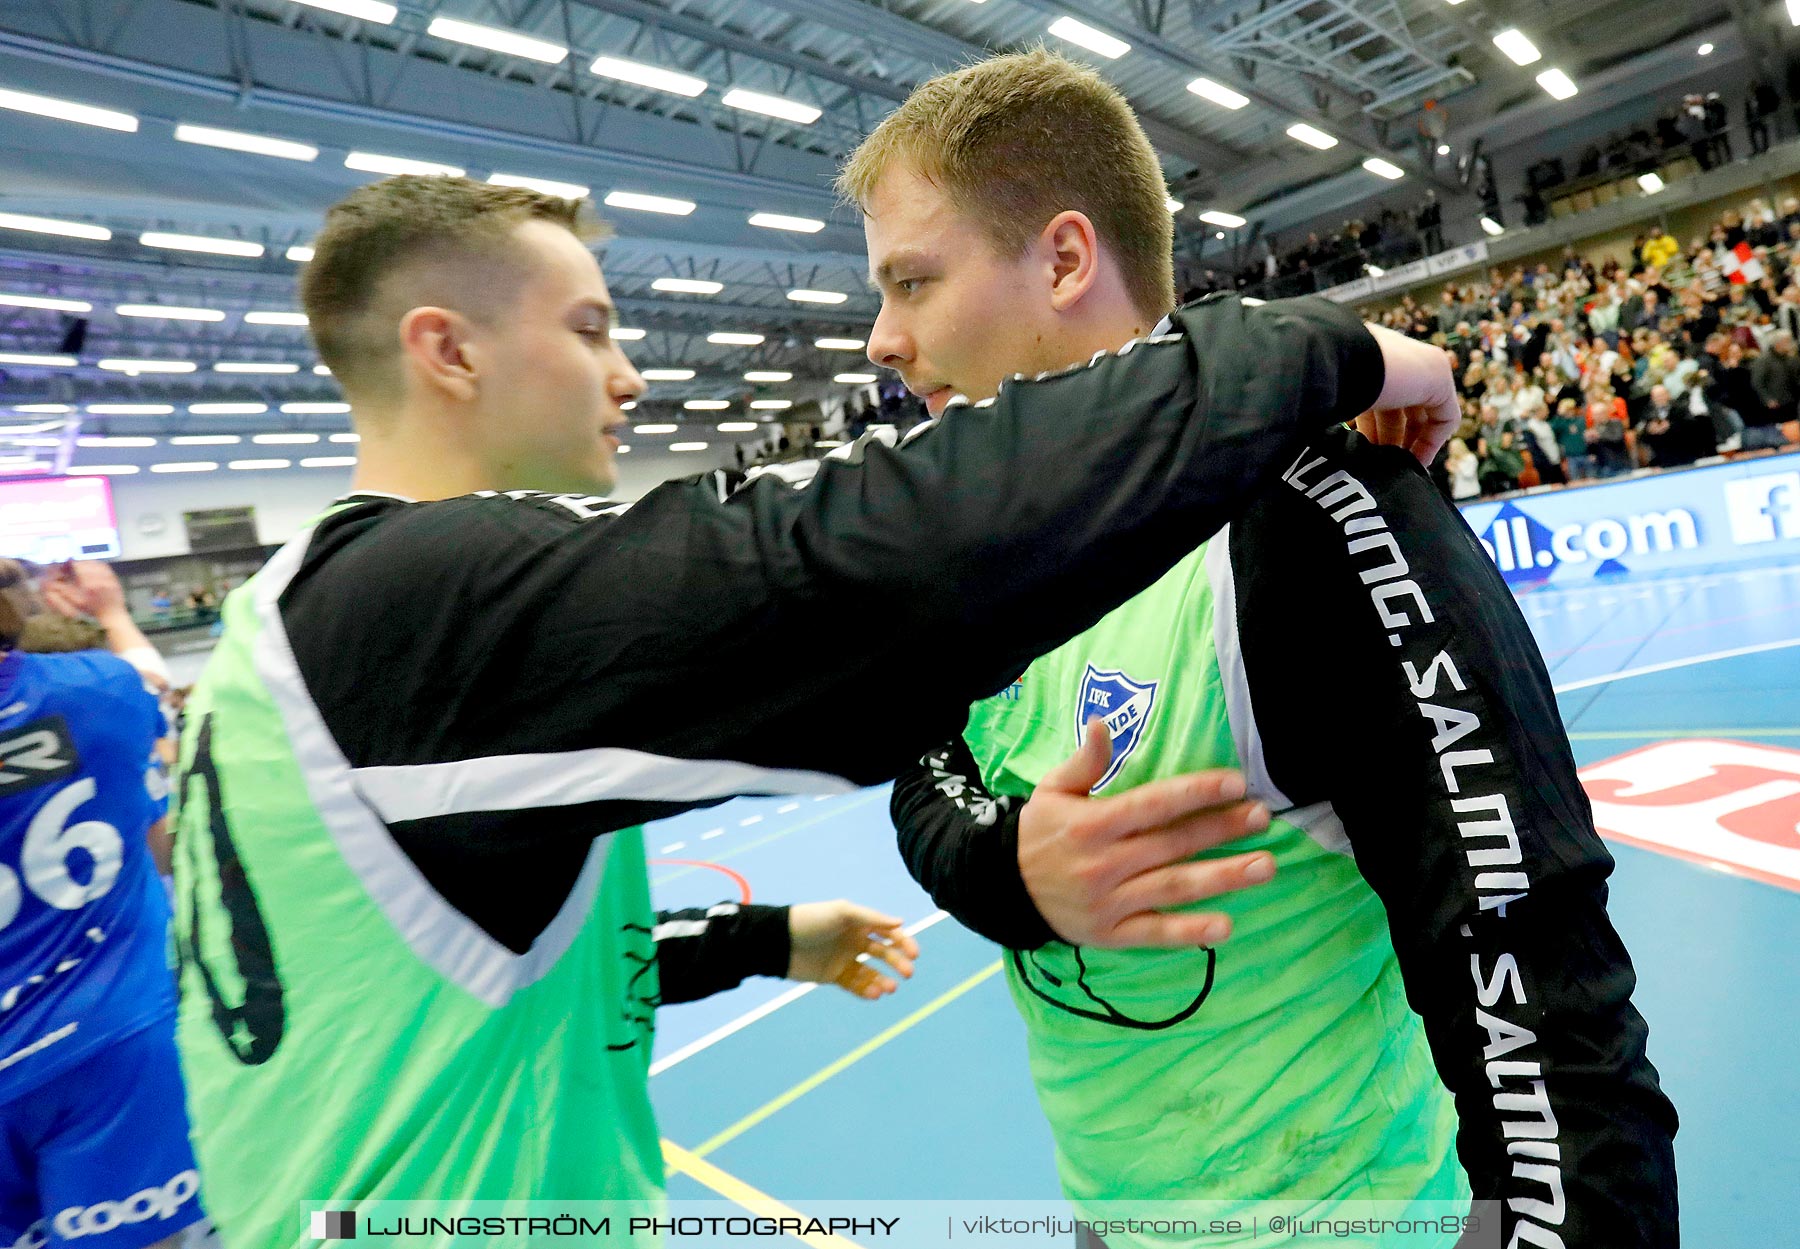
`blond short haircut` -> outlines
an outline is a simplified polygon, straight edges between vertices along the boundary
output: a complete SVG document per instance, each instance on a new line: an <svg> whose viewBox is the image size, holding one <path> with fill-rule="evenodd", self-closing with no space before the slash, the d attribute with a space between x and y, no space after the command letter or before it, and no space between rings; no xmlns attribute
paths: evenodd
<svg viewBox="0 0 1800 1249"><path fill-rule="evenodd" d="M836 181L843 199L865 208L884 172L902 162L944 190L958 210L982 223L1003 255L1020 255L1057 213L1073 209L1087 216L1118 263L1130 297L1140 314L1158 318L1175 305L1172 253L1173 234L1161 164L1126 99L1093 71L1043 48L994 57L923 83L851 155Z"/></svg>
<svg viewBox="0 0 1800 1249"><path fill-rule="evenodd" d="M401 175L360 188L330 209L300 278L300 297L319 356L346 390L367 393L391 387L399 349L395 325L378 322L388 310L382 301L397 274L465 265L481 274L479 281L460 285L473 296L460 311L478 319L503 311L506 270L525 275L524 254L517 246L513 232L525 221L542 220L565 227L587 242L609 233L582 201L557 198L530 189L492 185L458 177Z"/></svg>

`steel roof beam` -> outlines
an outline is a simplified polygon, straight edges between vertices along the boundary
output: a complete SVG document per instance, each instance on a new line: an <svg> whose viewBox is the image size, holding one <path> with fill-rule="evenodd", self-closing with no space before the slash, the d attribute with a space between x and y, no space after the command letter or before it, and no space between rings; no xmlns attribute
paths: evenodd
<svg viewBox="0 0 1800 1249"><path fill-rule="evenodd" d="M1360 112L1360 102L1348 101L1355 112L1332 116L1309 104L1299 103L1276 95L1248 79L1221 58L1199 59L1186 47L1102 9L1087 0L1022 0L1027 5L1047 14L1069 14L1094 27L1122 39L1183 74L1204 75L1244 95L1268 109L1329 130L1353 146L1408 167L1442 189L1457 190L1447 179L1421 167L1414 155L1390 147L1371 120Z"/></svg>
<svg viewBox="0 0 1800 1249"><path fill-rule="evenodd" d="M957 66L1005 50L974 43L860 0L759 0L764 6L874 41L934 67ZM1183 159L1217 175L1240 167L1247 154L1199 133L1181 128L1148 114L1139 106L1139 119L1153 145L1166 154ZM641 3L645 0L576 0L584 4ZM911 90L905 87L894 99L903 99Z"/></svg>
<svg viewBox="0 0 1800 1249"><path fill-rule="evenodd" d="M66 69L80 69L136 86L205 100L253 114L260 111L368 125L441 144L447 140L482 144L484 159L512 160L531 153L584 162L603 161L618 172L668 177L741 195L770 195L812 203L830 203L829 160L790 150L792 156L818 165L816 182L759 175L618 146L596 147L545 134L500 129L463 120L374 107L356 101L340 88L334 97L323 92L339 87L323 74L313 75L309 84L321 94L307 94L260 85L245 94L238 85L199 72L63 44L11 30L0 30L0 51ZM693 148L698 140L711 140L712 130L643 113L629 112L633 125L640 133L642 146L666 152ZM494 81L486 91L541 94L541 89ZM444 66L420 66L447 74L461 74ZM372 57L391 57L396 54L370 51ZM312 36L289 34L292 39L310 40Z"/></svg>

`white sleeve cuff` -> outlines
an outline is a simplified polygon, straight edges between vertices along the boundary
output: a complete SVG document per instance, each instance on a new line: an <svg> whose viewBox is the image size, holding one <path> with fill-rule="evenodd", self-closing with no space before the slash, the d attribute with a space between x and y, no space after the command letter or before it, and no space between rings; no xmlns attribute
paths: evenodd
<svg viewBox="0 0 1800 1249"><path fill-rule="evenodd" d="M152 646L146 645L127 649L118 653L118 657L133 665L140 673L157 677L166 683L170 683L170 676L164 657Z"/></svg>

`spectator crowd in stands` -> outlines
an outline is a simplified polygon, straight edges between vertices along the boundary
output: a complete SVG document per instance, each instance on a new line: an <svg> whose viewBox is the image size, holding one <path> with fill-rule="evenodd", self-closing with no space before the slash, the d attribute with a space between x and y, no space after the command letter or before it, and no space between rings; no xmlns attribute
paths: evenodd
<svg viewBox="0 0 1800 1249"><path fill-rule="evenodd" d="M1702 171L1767 151L1782 107L1782 94L1760 79L1749 85L1741 104L1747 150L1733 146L1730 105L1719 92L1690 93L1653 116L1587 145L1572 162L1560 157L1546 158L1527 169L1523 193L1515 197L1528 227L1550 218L1550 201L1594 183L1636 176L1690 156ZM1386 206L1373 220L1349 219L1337 231L1310 232L1302 244L1285 246L1271 235L1255 241L1249 261L1235 270L1223 264L1197 272L1189 278L1183 301L1215 290L1233 289L1270 299L1311 293L1358 279L1372 267L1391 267L1443 251L1468 239L1446 240L1442 205L1431 191L1408 212ZM1469 173L1470 190L1482 200L1482 211L1504 225L1500 196L1487 158L1476 155ZM1800 128L1800 98L1797 94L1796 126ZM1422 155L1436 152L1429 143L1420 149Z"/></svg>
<svg viewBox="0 0 1800 1249"><path fill-rule="evenodd" d="M1446 493L1459 500L1526 487L1609 477L1645 468L1680 467L1714 455L1786 447L1800 438L1800 199L1790 196L1777 212L1763 199L1729 212L1685 247L1661 227L1639 234L1626 258L1587 257L1568 246L1558 262L1489 271L1485 280L1451 284L1426 305L1410 295L1370 319L1446 348L1455 358L1464 409L1464 424L1433 471ZM742 467L806 460L879 422L904 432L926 416L897 379L886 378L851 398L843 431L827 440L816 425L739 456ZM1355 220L1330 241L1313 236L1290 258L1293 275L1317 275L1316 289L1354 278L1365 256L1391 238L1418 250L1396 213L1370 224ZM1209 269L1193 280L1183 300L1240 284Z"/></svg>
<svg viewBox="0 0 1800 1249"><path fill-rule="evenodd" d="M1586 184L1638 175L1667 166L1684 156L1691 156L1702 172L1734 160L1730 107L1719 91L1689 94L1655 116L1614 132L1582 149L1571 170L1562 158L1547 158L1526 171L1525 192L1520 198L1527 226L1541 223L1549 218L1548 200ZM1773 120L1781 109L1780 94L1766 82L1752 82L1741 104L1750 157L1761 154L1770 146Z"/></svg>
<svg viewBox="0 0 1800 1249"><path fill-rule="evenodd" d="M1787 198L1778 214L1763 200L1724 213L1706 234L1683 245L1661 228L1639 236L1629 258L1589 258L1568 247L1558 263L1490 270L1484 281L1449 285L1429 304L1409 296L1370 319L1446 348L1454 355L1464 410L1464 423L1435 470L1446 493L1457 500L1532 486L1612 476L1642 468L1683 466L1714 455L1790 446L1800 438L1800 198Z"/></svg>
<svg viewBox="0 0 1800 1249"><path fill-rule="evenodd" d="M1269 237L1256 242L1253 261L1241 270L1207 268L1192 275L1183 294L1183 303L1216 290L1235 290L1265 298L1282 298L1311 293L1360 278L1368 265L1394 265L1425 254L1434 240L1442 251L1442 212L1433 194L1410 217L1391 207L1384 208L1372 222L1354 218L1324 237L1314 231L1297 247L1282 249Z"/></svg>

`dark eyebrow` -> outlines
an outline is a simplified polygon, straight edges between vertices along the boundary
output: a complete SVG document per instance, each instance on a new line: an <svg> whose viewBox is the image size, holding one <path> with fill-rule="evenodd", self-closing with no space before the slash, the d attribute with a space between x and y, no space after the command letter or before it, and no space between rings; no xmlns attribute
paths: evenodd
<svg viewBox="0 0 1800 1249"><path fill-rule="evenodd" d="M902 250L888 257L875 270L871 282L879 286L891 281L896 270L909 265L931 262L931 254L921 249L914 248Z"/></svg>

